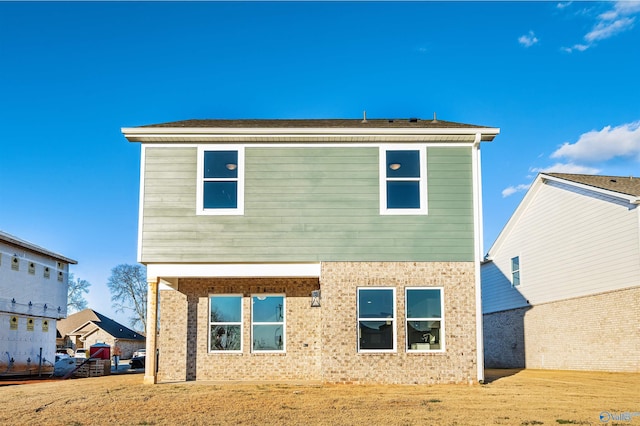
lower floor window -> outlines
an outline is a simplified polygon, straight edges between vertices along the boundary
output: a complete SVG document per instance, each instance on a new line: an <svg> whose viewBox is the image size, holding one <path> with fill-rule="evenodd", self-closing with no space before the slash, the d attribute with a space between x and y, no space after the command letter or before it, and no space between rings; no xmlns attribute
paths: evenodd
<svg viewBox="0 0 640 426"><path fill-rule="evenodd" d="M210 297L210 351L233 351L240 352L242 349L242 295L217 295Z"/></svg>
<svg viewBox="0 0 640 426"><path fill-rule="evenodd" d="M374 351L378 352L391 351L395 350L396 331L395 312L395 289L391 288L358 288L358 351Z"/></svg>
<svg viewBox="0 0 640 426"><path fill-rule="evenodd" d="M284 352L285 348L285 297L281 295L261 295L252 297L252 351L257 352Z"/></svg>
<svg viewBox="0 0 640 426"><path fill-rule="evenodd" d="M438 288L407 288L405 301L406 309L406 325L407 351L419 351L440 350L444 349L443 342L443 306L442 289Z"/></svg>

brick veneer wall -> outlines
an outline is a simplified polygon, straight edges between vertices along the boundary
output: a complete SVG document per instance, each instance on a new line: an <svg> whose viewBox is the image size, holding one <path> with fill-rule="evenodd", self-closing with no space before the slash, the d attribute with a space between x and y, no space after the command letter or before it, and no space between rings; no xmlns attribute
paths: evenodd
<svg viewBox="0 0 640 426"><path fill-rule="evenodd" d="M180 279L177 291L160 291L159 381L194 380L310 380L334 383L467 383L477 380L475 288L474 264L470 262L437 262L431 263L397 262L331 262L322 264L321 279L290 279L268 278L236 279ZM408 353L405 349L404 290L408 286L431 286L444 288L444 319L446 350L442 353ZM393 353L357 353L357 288L365 286L396 287L397 351ZM251 295L258 293L286 294L286 354L250 353ZM208 294L222 294L243 294L243 353L208 353ZM321 307L311 307L311 291L320 288L322 292Z"/></svg>
<svg viewBox="0 0 640 426"><path fill-rule="evenodd" d="M469 383L477 380L476 316L474 263L470 262L335 262L322 264L322 330L323 346L322 359L323 381L349 383L402 383L406 384L457 383ZM396 353L357 353L357 287L396 287L397 349ZM444 321L446 350L442 353L408 353L405 348L405 289L409 286L443 287L444 296Z"/></svg>
<svg viewBox="0 0 640 426"><path fill-rule="evenodd" d="M520 350L524 363L518 367L537 369L589 370L598 371L627 372L640 372L640 287L627 289L533 306L525 311L521 309L495 313L485 315L485 354L490 355L492 347L504 347L503 343L495 339L502 339L508 342L523 342L523 346ZM504 354L494 353L492 355L507 368L510 355L508 351ZM509 333L510 328L517 334L524 335L524 339ZM494 364L487 355L487 366Z"/></svg>
<svg viewBox="0 0 640 426"><path fill-rule="evenodd" d="M278 380L320 380L320 308L311 308L311 291L319 288L318 279L253 278L239 279L204 279L179 279L179 291L162 291L160 310L161 321L159 338L160 358L158 377L159 381L182 380L245 380L249 381ZM251 308L251 295L260 294L285 294L286 353L280 354L252 353L250 340ZM208 352L208 336L209 294L243 294L243 353Z"/></svg>
<svg viewBox="0 0 640 426"><path fill-rule="evenodd" d="M89 335L83 343L83 348L89 349L93 345L97 343L103 343L107 344L111 347L110 354L113 355L113 347L115 343L115 340L112 335L99 328L97 331ZM125 339L118 339L117 344L120 349L122 354L120 359L130 359L134 351L145 347L145 340L138 340L140 341Z"/></svg>

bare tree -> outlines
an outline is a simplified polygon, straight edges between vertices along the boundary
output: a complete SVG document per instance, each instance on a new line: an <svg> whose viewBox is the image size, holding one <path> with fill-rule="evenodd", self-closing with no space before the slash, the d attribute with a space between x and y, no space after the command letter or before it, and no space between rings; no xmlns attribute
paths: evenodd
<svg viewBox="0 0 640 426"><path fill-rule="evenodd" d="M88 288L91 286L91 283L85 280L79 278L75 278L73 273L69 273L68 280L67 307L70 312L77 312L87 308L87 302L83 294L89 292Z"/></svg>
<svg viewBox="0 0 640 426"><path fill-rule="evenodd" d="M130 318L130 325L138 330L142 329L146 330L147 302L147 293L146 270L140 265L121 264L113 268L107 284L110 290L112 305L116 312L127 312L131 311L133 315Z"/></svg>

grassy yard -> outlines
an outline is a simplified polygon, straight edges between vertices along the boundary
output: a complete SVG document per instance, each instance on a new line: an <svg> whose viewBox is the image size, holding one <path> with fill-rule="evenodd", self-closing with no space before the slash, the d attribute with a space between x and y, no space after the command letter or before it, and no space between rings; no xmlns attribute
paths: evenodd
<svg viewBox="0 0 640 426"><path fill-rule="evenodd" d="M150 386L142 384L142 375L116 375L97 378L48 381L38 383L0 387L0 425L250 425L495 425L620 424L640 426L640 374L523 370L488 370L486 385L320 385L190 382ZM609 416L624 416L619 421Z"/></svg>

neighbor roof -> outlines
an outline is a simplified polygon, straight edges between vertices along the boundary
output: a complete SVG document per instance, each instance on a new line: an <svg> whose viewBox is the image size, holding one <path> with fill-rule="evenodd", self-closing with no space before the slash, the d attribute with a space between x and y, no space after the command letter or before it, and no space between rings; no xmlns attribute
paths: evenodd
<svg viewBox="0 0 640 426"><path fill-rule="evenodd" d="M46 249L34 244L11 235L0 230L0 241L4 242L23 249L27 249L34 252L45 255L60 261L71 264L77 264L77 261L66 257L52 251Z"/></svg>
<svg viewBox="0 0 640 426"><path fill-rule="evenodd" d="M576 174L554 173L544 173L547 175L597 188L603 189L623 194L640 197L640 177L626 176L627 177L617 176L606 176L592 175Z"/></svg>
<svg viewBox="0 0 640 426"><path fill-rule="evenodd" d="M122 340L145 340L145 338L141 333L134 331L110 318L103 315L91 309L85 309L57 322L57 327L60 333L65 337L75 331L81 334L88 334L94 329L85 327L90 324L103 330L114 338Z"/></svg>

